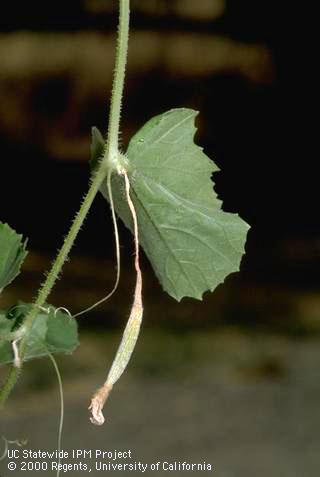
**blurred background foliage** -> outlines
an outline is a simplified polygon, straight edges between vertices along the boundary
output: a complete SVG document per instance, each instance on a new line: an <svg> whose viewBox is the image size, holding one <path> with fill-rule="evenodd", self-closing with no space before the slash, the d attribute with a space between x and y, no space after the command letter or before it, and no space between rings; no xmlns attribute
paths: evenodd
<svg viewBox="0 0 320 477"><path fill-rule="evenodd" d="M199 110L197 141L222 170L214 175L215 188L227 211L237 212L252 226L241 270L201 302L186 299L179 304L165 295L144 258L145 322L141 341L131 367L111 404L113 443L133 445L130 436L138 429L141 436L135 445L148 455L172 453L210 458L219 466L219 476L319 475L315 451L316 429L320 421L318 371L320 230L318 216L313 209L313 187L307 175L309 165L303 144L304 108L308 93L302 59L291 32L292 17L279 2L259 0L133 0L128 67L123 108L121 142L125 150L130 137L149 117L174 107L186 106ZM70 0L65 3L29 1L8 3L0 18L0 129L1 165L0 218L29 238L30 253L20 278L1 297L2 308L18 299L31 300L87 188L89 173L88 163L91 125L106 130L113 65L118 2L114 0ZM67 425L76 425L89 393L101 380L129 311L133 288L132 240L125 228L121 227L123 267L119 291L111 300L80 321L83 343L73 359L61 359L66 375L68 399L75 405ZM98 196L71 257L51 298L53 304L78 312L104 295L112 286L115 274L113 235L108 205ZM25 385L16 398L22 412L8 414L6 426L30 421L35 411L33 393L23 406L21 399L30 387L52 391L46 363L29 363ZM145 427L152 426L151 418L162 431L151 443ZM100 433L94 434L83 419L83 433L99 446ZM152 415L152 408L163 405L169 417ZM137 409L128 400L128 394L135 396ZM48 428L54 427L54 416L49 415ZM74 446L79 436L69 437L69 444ZM138 411L145 412L145 419L138 418ZM221 416L231 415L228 425ZM181 422L188 419L188 430Z"/></svg>

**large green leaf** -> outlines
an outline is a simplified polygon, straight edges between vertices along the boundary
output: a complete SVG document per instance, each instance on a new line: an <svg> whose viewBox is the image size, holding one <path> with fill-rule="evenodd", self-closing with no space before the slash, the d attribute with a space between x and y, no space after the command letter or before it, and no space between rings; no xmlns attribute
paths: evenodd
<svg viewBox="0 0 320 477"><path fill-rule="evenodd" d="M49 353L71 353L78 345L78 334L76 321L65 313L59 311L55 311L54 307L50 306L50 313L41 312L37 315L28 339L25 356L25 360L47 355ZM32 305L19 302L18 306L13 307L7 311L0 311L0 365L13 362L13 354L11 342L14 337L19 334L25 317Z"/></svg>
<svg viewBox="0 0 320 477"><path fill-rule="evenodd" d="M27 254L26 247L26 241L23 242L22 235L19 235L7 224L0 222L0 291L14 279L19 274L21 265Z"/></svg>
<svg viewBox="0 0 320 477"><path fill-rule="evenodd" d="M149 259L162 286L170 295L179 300L185 296L201 299L204 292L208 290L212 291L232 272L239 270L240 263L249 226L236 214L226 213L221 208L221 203L213 190L211 174L219 169L194 142L195 127L194 123L197 112L190 109L173 109L150 120L142 128L131 140L127 151L128 169L131 185L131 192L138 218L140 241ZM116 211L126 225L132 230L132 221L124 193L124 179L114 173L112 181L112 186ZM108 198L106 184L103 184L101 191ZM97 134L94 139L99 142Z"/></svg>

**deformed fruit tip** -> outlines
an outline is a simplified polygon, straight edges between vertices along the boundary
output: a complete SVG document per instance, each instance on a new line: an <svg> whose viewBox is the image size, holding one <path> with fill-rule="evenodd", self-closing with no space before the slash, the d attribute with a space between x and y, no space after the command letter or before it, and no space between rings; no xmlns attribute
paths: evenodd
<svg viewBox="0 0 320 477"><path fill-rule="evenodd" d="M92 397L90 405L88 409L91 411L90 421L94 424L100 426L104 424L105 420L102 410L112 388L112 384L106 384L97 390L93 397Z"/></svg>

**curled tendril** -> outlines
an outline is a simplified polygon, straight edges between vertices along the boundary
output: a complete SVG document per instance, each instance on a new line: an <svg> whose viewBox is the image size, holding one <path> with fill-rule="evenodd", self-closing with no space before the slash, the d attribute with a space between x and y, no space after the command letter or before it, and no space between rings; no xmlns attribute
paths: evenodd
<svg viewBox="0 0 320 477"><path fill-rule="evenodd" d="M66 307L61 306L57 308L56 308L54 312L54 316L56 317L56 316L59 311L63 311L70 317L68 318L72 318L72 314L71 313Z"/></svg>
<svg viewBox="0 0 320 477"><path fill-rule="evenodd" d="M4 450L1 456L0 457L0 461L4 459L7 455L9 446L10 444L14 444L18 446L18 447L22 447L26 445L28 443L27 439L8 440L6 437L2 436L2 438L4 442Z"/></svg>

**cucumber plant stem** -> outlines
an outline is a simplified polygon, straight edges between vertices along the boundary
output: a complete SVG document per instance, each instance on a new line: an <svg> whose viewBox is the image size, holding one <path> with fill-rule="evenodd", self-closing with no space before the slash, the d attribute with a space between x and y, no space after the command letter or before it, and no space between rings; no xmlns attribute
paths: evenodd
<svg viewBox="0 0 320 477"><path fill-rule="evenodd" d="M102 158L93 177L88 191L83 200L80 208L74 219L70 229L46 279L40 288L36 299L32 307L25 320L25 333L21 341L19 348L20 359L22 364L25 353L29 335L32 327L37 315L39 308L44 305L59 275L82 225L89 211L95 197L109 170L115 170L118 165L118 144L121 109L127 55L129 31L129 0L119 0L120 9L117 42L115 66L112 90L106 147ZM12 367L7 379L0 392L0 405L4 404L17 381L22 368Z"/></svg>

